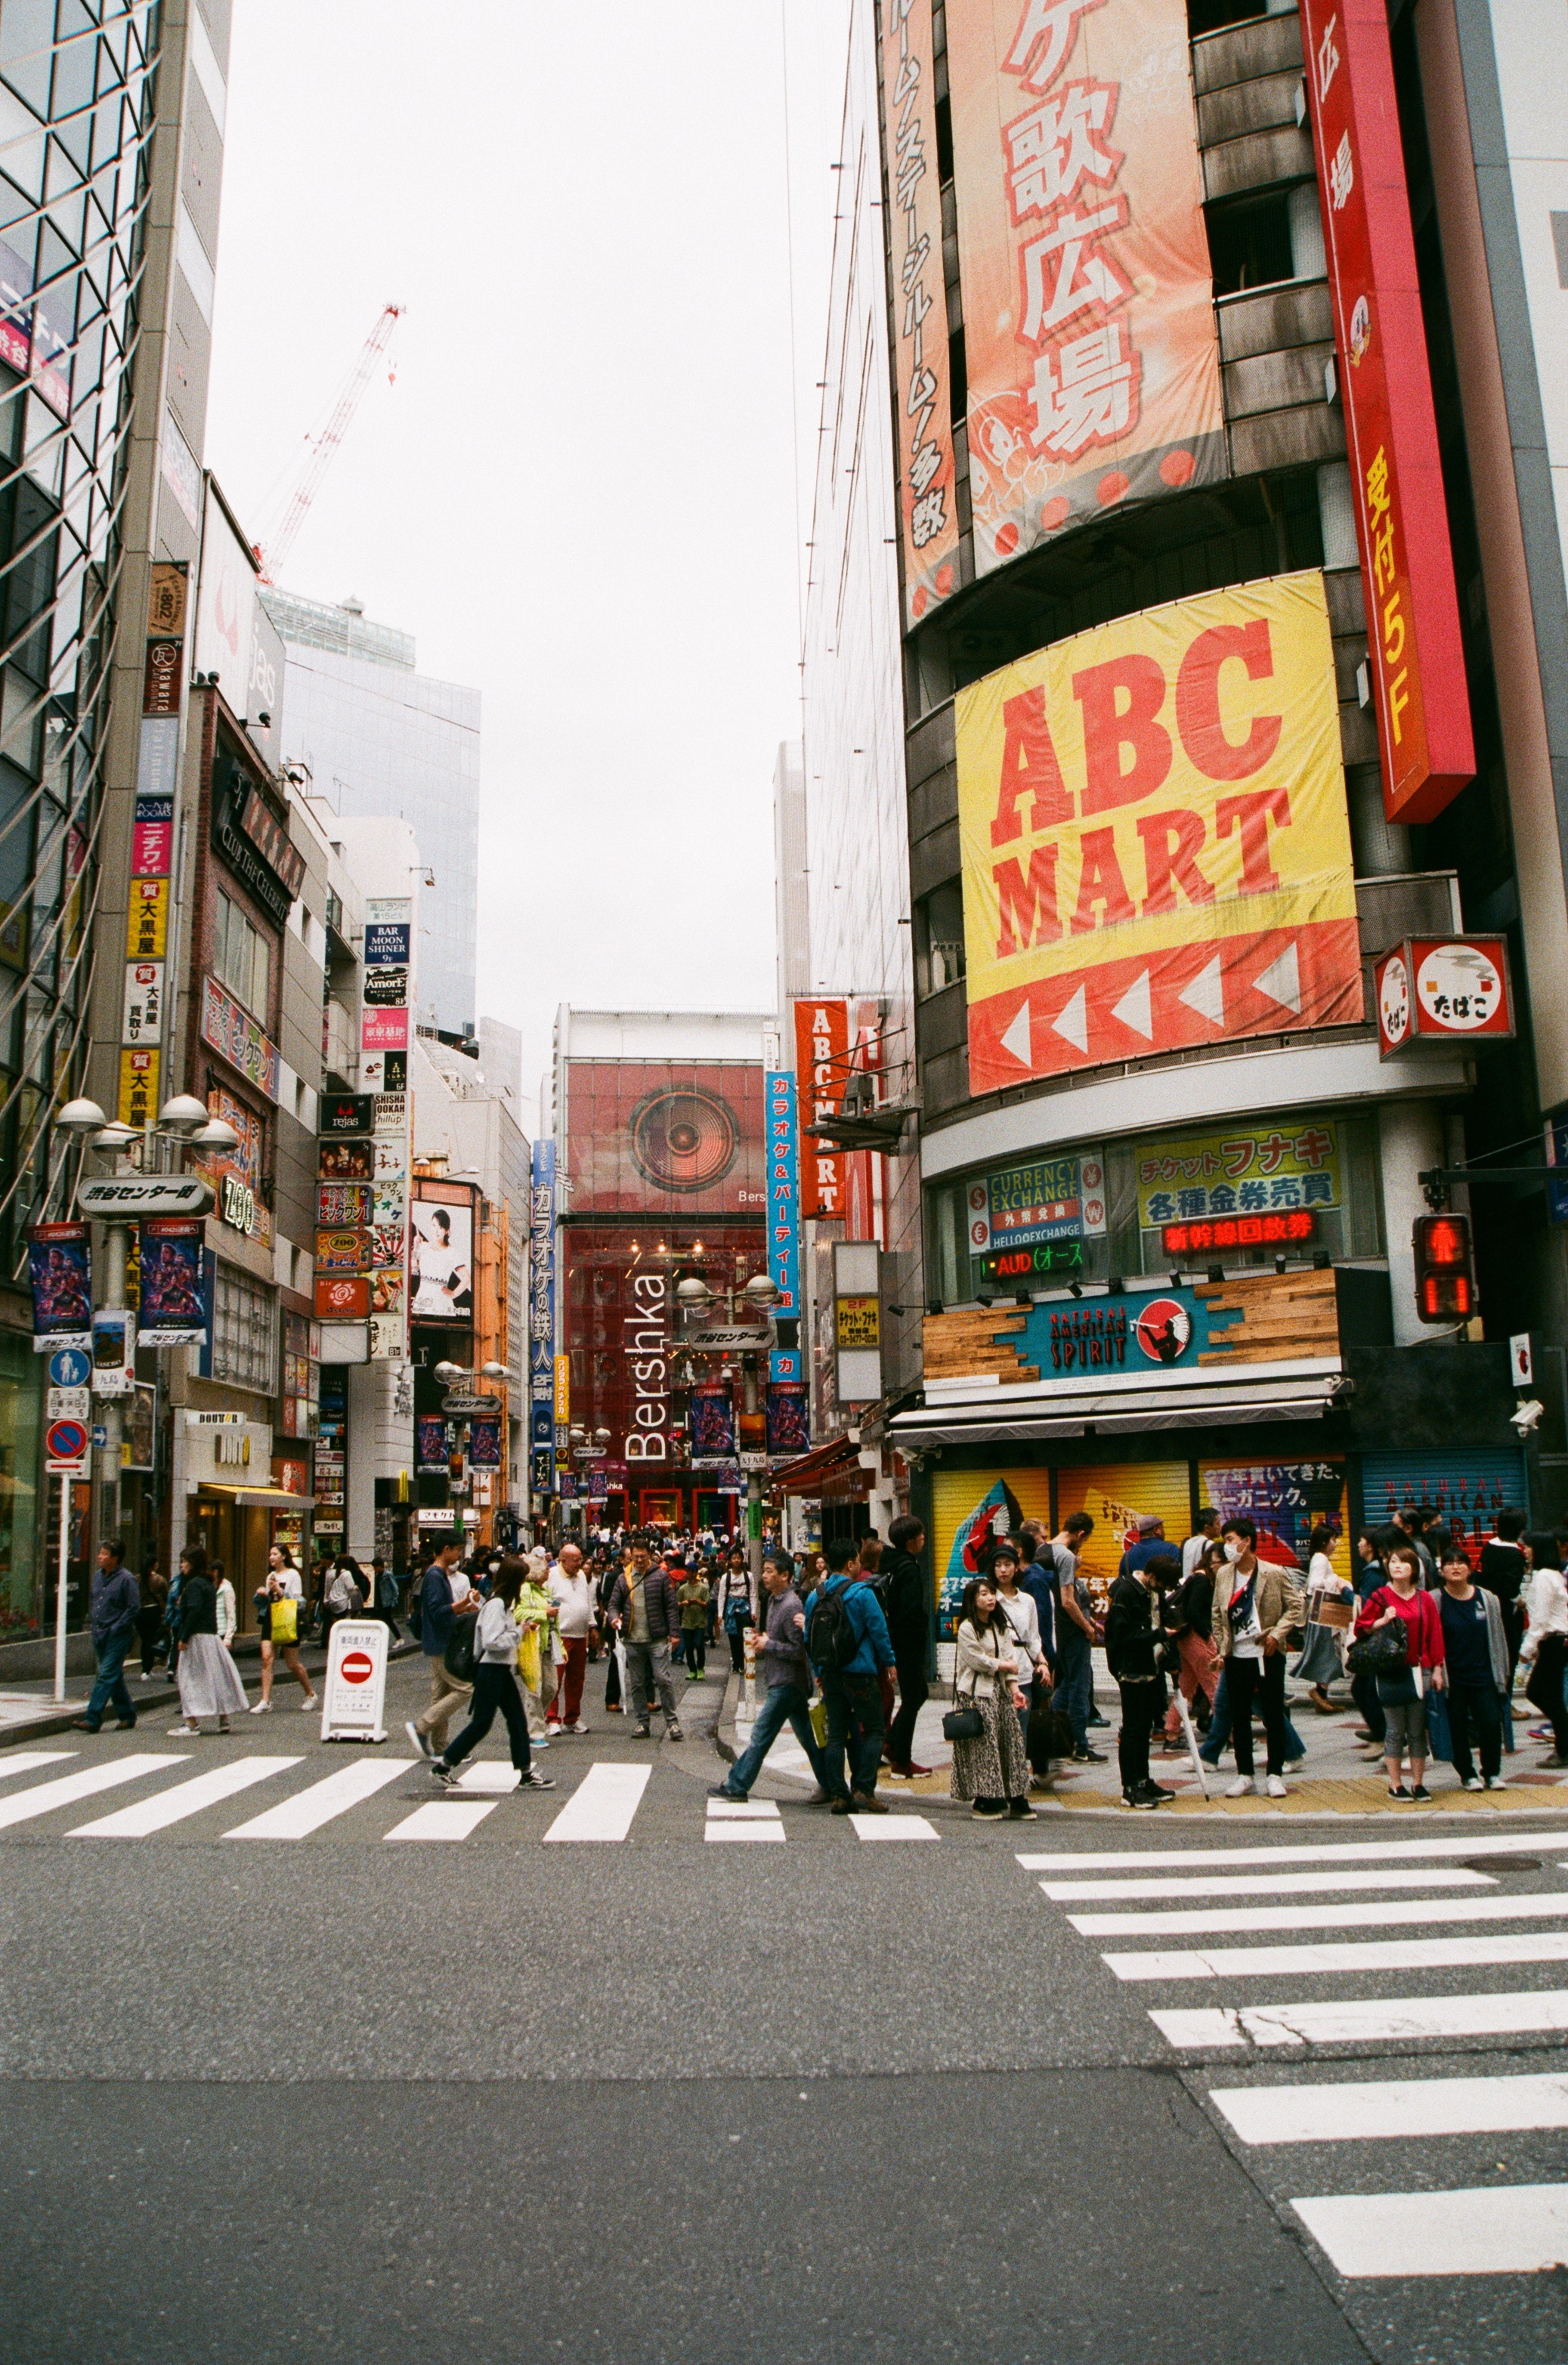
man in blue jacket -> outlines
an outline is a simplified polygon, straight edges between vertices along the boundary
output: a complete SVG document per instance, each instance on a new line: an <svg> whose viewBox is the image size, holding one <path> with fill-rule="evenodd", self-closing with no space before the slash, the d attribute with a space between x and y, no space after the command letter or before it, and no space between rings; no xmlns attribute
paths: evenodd
<svg viewBox="0 0 1568 2365"><path fill-rule="evenodd" d="M99 1732L106 1709L114 1707L119 1730L133 1729L137 1711L123 1678L123 1664L137 1627L140 1600L139 1585L125 1565L118 1536L105 1540L98 1548L97 1564L91 1584L89 1618L91 1637L97 1661L97 1675L83 1717L72 1721L75 1728L94 1733Z"/></svg>
<svg viewBox="0 0 1568 2365"><path fill-rule="evenodd" d="M885 1734L879 1671L894 1666L895 1657L882 1609L871 1587L848 1574L857 1552L854 1542L833 1542L823 1549L829 1575L812 1597L805 1642L822 1687L827 1722L823 1786L834 1795L833 1813L887 1813L888 1808L875 1795ZM851 1760L849 1781L846 1783L846 1749Z"/></svg>
<svg viewBox="0 0 1568 2365"><path fill-rule="evenodd" d="M473 1695L473 1686L459 1683L444 1666L444 1655L460 1602L471 1612L477 1609L477 1598L459 1565L464 1549L461 1534L454 1532L443 1538L422 1579L419 1596L420 1644L430 1670L431 1692L428 1707L405 1727L417 1752L431 1760L444 1751L452 1718L469 1708Z"/></svg>

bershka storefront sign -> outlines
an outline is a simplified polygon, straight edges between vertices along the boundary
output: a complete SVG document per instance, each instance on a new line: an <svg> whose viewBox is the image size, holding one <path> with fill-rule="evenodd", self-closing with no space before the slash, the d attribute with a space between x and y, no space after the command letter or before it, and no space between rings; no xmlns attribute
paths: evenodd
<svg viewBox="0 0 1568 2365"><path fill-rule="evenodd" d="M633 1402L632 1418L625 1438L625 1459L628 1464L666 1464L670 1458L668 1429L668 1324L669 1304L667 1279L663 1273L646 1272L634 1275L629 1287L633 1309L623 1317L623 1340Z"/></svg>

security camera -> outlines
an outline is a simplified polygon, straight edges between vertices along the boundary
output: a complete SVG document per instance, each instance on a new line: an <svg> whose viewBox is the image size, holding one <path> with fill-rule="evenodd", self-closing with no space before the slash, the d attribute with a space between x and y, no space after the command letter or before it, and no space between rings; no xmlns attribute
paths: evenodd
<svg viewBox="0 0 1568 2365"><path fill-rule="evenodd" d="M1510 1417L1510 1422L1523 1438L1534 1430L1541 1418L1544 1407L1540 1401L1532 1397L1519 1399L1516 1411Z"/></svg>

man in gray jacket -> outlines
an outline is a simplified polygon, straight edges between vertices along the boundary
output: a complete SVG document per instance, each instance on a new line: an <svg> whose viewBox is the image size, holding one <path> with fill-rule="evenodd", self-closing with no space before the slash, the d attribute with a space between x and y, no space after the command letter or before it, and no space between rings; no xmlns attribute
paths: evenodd
<svg viewBox="0 0 1568 2365"><path fill-rule="evenodd" d="M762 1577L767 1598L765 1638L758 1648L767 1687L766 1699L756 1717L748 1746L723 1782L711 1788L710 1796L738 1800L745 1799L779 1731L787 1722L807 1756L818 1787L811 1804L827 1804L835 1794L830 1788L825 1763L808 1716L814 1680L801 1638L802 1605L792 1585L792 1569L787 1557L764 1559Z"/></svg>
<svg viewBox="0 0 1568 2365"><path fill-rule="evenodd" d="M83 1717L73 1721L74 1727L95 1734L100 1730L106 1708L114 1707L119 1730L133 1729L137 1712L123 1676L123 1664L135 1631L140 1605L140 1586L125 1565L118 1536L106 1539L99 1546L90 1597L90 1631L97 1661L97 1675Z"/></svg>
<svg viewBox="0 0 1568 2365"><path fill-rule="evenodd" d="M620 1632L624 1645L633 1724L628 1738L649 1738L652 1698L655 1687L666 1721L666 1739L679 1743L684 1737L678 1720L670 1661L670 1643L680 1629L675 1586L666 1570L655 1565L650 1539L640 1535L633 1543L631 1569L616 1581L610 1602L610 1621Z"/></svg>

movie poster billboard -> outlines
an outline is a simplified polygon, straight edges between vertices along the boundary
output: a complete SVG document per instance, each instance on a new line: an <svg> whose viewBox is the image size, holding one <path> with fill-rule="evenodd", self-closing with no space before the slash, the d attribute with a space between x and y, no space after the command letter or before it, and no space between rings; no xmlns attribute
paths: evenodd
<svg viewBox="0 0 1568 2365"><path fill-rule="evenodd" d="M1332 647L1322 575L1312 569L1182 600L1088 630L1002 668L958 693L956 718L971 1089L979 1094L1045 1076L1235 1038L1361 1022L1361 958Z"/></svg>
<svg viewBox="0 0 1568 2365"><path fill-rule="evenodd" d="M33 1225L28 1231L28 1264L32 1296L35 1352L50 1352L65 1346L90 1352L93 1317L89 1227L84 1222L64 1221Z"/></svg>
<svg viewBox="0 0 1568 2365"><path fill-rule="evenodd" d="M465 1198L460 1201L415 1200L411 1208L410 1274L413 1287L409 1311L414 1319L471 1325L473 1318L473 1241L474 1221L472 1202Z"/></svg>
<svg viewBox="0 0 1568 2365"><path fill-rule="evenodd" d="M207 1344L207 1322L203 1255L206 1223L199 1217L151 1217L140 1222L140 1309L138 1331L140 1343L160 1347Z"/></svg>
<svg viewBox="0 0 1568 2365"><path fill-rule="evenodd" d="M1117 506L1216 480L1226 473L1218 358L1184 0L946 0L946 21L968 387L967 422L976 575Z"/></svg>
<svg viewBox="0 0 1568 2365"><path fill-rule="evenodd" d="M689 1400L689 1425L692 1466L696 1468L733 1460L737 1451L735 1415L732 1392L727 1385L714 1384L692 1387Z"/></svg>
<svg viewBox="0 0 1568 2365"><path fill-rule="evenodd" d="M766 1395L767 1451L770 1458L787 1458L806 1452L811 1445L809 1392L804 1383L769 1381Z"/></svg>

